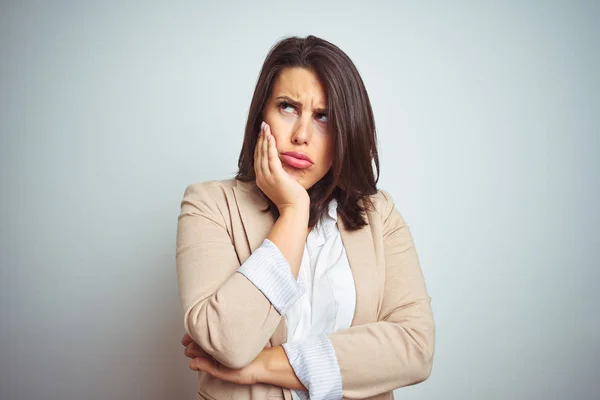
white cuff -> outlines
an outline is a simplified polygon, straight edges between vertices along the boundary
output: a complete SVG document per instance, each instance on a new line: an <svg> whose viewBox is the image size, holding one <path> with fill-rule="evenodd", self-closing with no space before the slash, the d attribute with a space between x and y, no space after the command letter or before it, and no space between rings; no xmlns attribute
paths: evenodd
<svg viewBox="0 0 600 400"><path fill-rule="evenodd" d="M252 282L267 298L281 315L285 315L290 306L303 295L306 289L304 285L298 282L291 272L289 264L277 246L266 238L264 241L237 270Z"/></svg>
<svg viewBox="0 0 600 400"><path fill-rule="evenodd" d="M308 394L311 400L338 400L342 399L342 383L341 374L334 349L327 335L323 334L313 335L305 339L293 341L282 345L290 363L297 377L308 390ZM297 394L304 400L306 392L297 391Z"/></svg>

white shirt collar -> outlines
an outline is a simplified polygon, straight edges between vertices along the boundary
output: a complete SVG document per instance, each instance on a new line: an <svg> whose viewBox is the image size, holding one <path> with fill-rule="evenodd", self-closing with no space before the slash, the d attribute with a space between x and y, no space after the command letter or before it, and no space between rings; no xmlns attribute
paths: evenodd
<svg viewBox="0 0 600 400"><path fill-rule="evenodd" d="M336 199L334 198L333 198L328 205L328 211L327 213L329 218L337 222L337 208L338 204Z"/></svg>
<svg viewBox="0 0 600 400"><path fill-rule="evenodd" d="M337 201L334 197L329 203L327 207L327 213L319 220L314 228L310 231L309 237L313 237L309 241L317 245L321 245L333 234L337 231Z"/></svg>

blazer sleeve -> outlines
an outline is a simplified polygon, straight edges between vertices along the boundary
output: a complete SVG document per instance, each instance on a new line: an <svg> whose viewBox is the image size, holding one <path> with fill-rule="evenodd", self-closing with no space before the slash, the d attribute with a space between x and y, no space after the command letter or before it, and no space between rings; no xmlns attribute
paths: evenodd
<svg viewBox="0 0 600 400"><path fill-rule="evenodd" d="M280 322L282 316L260 289L238 270L240 263L224 220L216 202L207 189L207 183L198 183L187 186L181 205L181 211L178 219L176 251L176 265L181 304L184 311L184 322L185 330L200 347L222 364L235 369L244 367L254 360L266 345Z"/></svg>
<svg viewBox="0 0 600 400"><path fill-rule="evenodd" d="M434 349L435 329L432 311L430 304L431 299L427 292L414 243L410 230L403 218L394 206L393 200L387 192L380 191L385 200L382 212L383 224L383 237L385 253L385 281L383 298L377 322L354 326L331 334L329 338L334 348L340 369L342 380L342 393L345 398L359 399L366 398L390 391L397 388L418 383L428 378L431 372Z"/></svg>

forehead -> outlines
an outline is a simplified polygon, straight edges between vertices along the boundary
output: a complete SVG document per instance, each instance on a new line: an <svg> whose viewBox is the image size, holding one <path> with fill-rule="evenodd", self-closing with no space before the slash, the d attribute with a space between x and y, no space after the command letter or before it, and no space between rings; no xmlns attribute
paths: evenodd
<svg viewBox="0 0 600 400"><path fill-rule="evenodd" d="M292 68L284 68L279 74L273 86L273 93L274 97L281 96L288 96L303 102L310 102L316 107L325 107L327 98L324 88L317 75L313 72L304 68L294 67Z"/></svg>

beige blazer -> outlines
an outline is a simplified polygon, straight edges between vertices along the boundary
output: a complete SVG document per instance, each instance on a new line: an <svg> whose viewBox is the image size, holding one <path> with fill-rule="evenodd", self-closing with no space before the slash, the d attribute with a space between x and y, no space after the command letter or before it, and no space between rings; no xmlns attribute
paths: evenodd
<svg viewBox="0 0 600 400"><path fill-rule="evenodd" d="M240 368L253 361L263 348L280 345L286 341L287 334L285 320L258 289L243 275L235 271L264 240L275 222L270 212L263 212L266 202L254 182L245 183L232 179L192 184L186 188L178 221L176 259L179 289L184 315L184 329L204 350L229 367ZM368 213L368 226L356 231L347 231L339 218L338 224L356 285L356 310L351 327L328 335L337 355L341 374L344 399L394 399L391 390L423 381L430 375L434 350L435 328L430 302L411 233L388 193L381 191L372 196L376 209ZM197 399L251 399L258 400L291 399L290 389L264 384L240 385L222 381L200 371L198 375Z"/></svg>

